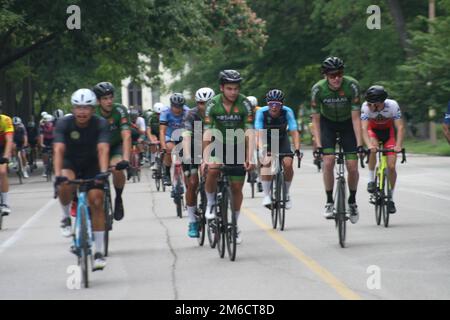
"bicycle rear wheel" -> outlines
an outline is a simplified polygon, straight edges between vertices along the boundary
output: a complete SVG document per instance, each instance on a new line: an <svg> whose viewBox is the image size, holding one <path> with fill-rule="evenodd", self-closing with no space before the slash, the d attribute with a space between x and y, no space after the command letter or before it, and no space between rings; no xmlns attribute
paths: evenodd
<svg viewBox="0 0 450 320"><path fill-rule="evenodd" d="M206 229L207 227L208 240L211 248L213 249L216 247L218 238L217 234L218 232L216 224L216 220L208 220L207 222Z"/></svg>
<svg viewBox="0 0 450 320"><path fill-rule="evenodd" d="M278 219L277 200L277 176L276 176L272 179L271 198L272 202L271 207L271 213L272 225L273 229L276 229L277 227Z"/></svg>
<svg viewBox="0 0 450 320"><path fill-rule="evenodd" d="M345 248L346 236L346 224L347 216L346 218L345 199L345 182L341 180L338 181L336 197L336 211L337 209L336 216L338 229L339 243L342 248Z"/></svg>
<svg viewBox="0 0 450 320"><path fill-rule="evenodd" d="M23 174L22 161L19 157L20 157L20 153L19 155L17 158L17 175L19 180L19 184L23 184Z"/></svg>
<svg viewBox="0 0 450 320"><path fill-rule="evenodd" d="M389 217L388 204L390 200L390 183L388 179L388 176L386 168L383 173L384 177L384 184L385 188L384 189L385 191L383 195L383 200L384 198L383 205L383 220L385 228L388 228L389 224Z"/></svg>

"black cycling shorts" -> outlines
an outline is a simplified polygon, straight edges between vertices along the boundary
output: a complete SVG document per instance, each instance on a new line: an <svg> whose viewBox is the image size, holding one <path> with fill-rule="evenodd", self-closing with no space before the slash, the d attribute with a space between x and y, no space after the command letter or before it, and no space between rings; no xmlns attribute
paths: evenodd
<svg viewBox="0 0 450 320"><path fill-rule="evenodd" d="M329 152L333 152L336 150L337 136L338 132L340 134L341 144L345 152L352 152L357 153L357 143L355 133L353 128L353 124L352 119L347 120L342 122L334 122L328 119L323 116L320 117L321 140L323 149L325 153Z"/></svg>
<svg viewBox="0 0 450 320"><path fill-rule="evenodd" d="M100 173L100 169L98 163L94 164L93 162L89 162L83 163L66 158L64 158L63 163L63 169L71 170L75 173L76 179L93 179L96 175ZM88 190L93 189L103 189L103 185L93 185L88 187Z"/></svg>

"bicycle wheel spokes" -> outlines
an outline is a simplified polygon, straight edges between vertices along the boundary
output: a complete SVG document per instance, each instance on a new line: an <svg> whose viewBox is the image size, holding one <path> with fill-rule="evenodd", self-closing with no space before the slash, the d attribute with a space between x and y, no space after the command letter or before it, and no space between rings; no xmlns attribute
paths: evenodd
<svg viewBox="0 0 450 320"><path fill-rule="evenodd" d="M217 237L217 246L220 258L223 258L225 253L226 233L227 218L227 214L226 214L228 205L228 201L225 201L224 196L226 197L226 195L222 195L222 199L221 200L216 208L220 208L219 209L220 212L216 212Z"/></svg>
<svg viewBox="0 0 450 320"><path fill-rule="evenodd" d="M105 222L104 243L104 256L107 257L109 252L109 234L112 229L113 218L111 196L109 191L108 189L105 193L104 207L105 217Z"/></svg>
<svg viewBox="0 0 450 320"><path fill-rule="evenodd" d="M379 225L380 225L381 221L381 217L382 213L380 202L381 190L382 186L378 184L382 181L379 181L378 175L377 173L375 180L376 190L374 194L373 193L375 204L375 214L376 224ZM376 172L378 172L378 169L376 169Z"/></svg>
<svg viewBox="0 0 450 320"><path fill-rule="evenodd" d="M87 222L86 220L87 216L86 207L82 206L80 207L81 213L80 211L81 222L79 235L80 239L79 243L81 252L80 253L79 262L81 266L82 278L85 288L88 288L89 284L88 275L88 264L89 248L88 237Z"/></svg>
<svg viewBox="0 0 450 320"><path fill-rule="evenodd" d="M217 231L216 220L208 220L207 223L207 228L208 240L211 248L214 249L217 243Z"/></svg>
<svg viewBox="0 0 450 320"><path fill-rule="evenodd" d="M343 248L345 247L346 235L346 223L347 217L346 217L345 194L345 180L338 180L337 188L336 193L336 215L338 231L339 241L340 246Z"/></svg>

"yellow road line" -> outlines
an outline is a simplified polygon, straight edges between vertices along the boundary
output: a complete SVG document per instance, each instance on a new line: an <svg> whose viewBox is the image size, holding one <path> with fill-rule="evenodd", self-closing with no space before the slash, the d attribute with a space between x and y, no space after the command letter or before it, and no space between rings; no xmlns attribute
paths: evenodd
<svg viewBox="0 0 450 320"><path fill-rule="evenodd" d="M327 270L316 262L316 261L309 257L270 226L266 224L252 211L250 209L242 208L241 211L245 213L252 221L262 229L267 232L269 236L279 244L293 256L322 279L326 283L334 289L339 295L348 300L361 300L362 298L354 292Z"/></svg>

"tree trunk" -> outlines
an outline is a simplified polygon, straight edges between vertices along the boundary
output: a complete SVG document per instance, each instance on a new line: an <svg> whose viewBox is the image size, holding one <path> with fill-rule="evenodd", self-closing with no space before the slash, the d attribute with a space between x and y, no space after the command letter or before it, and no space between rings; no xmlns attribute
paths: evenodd
<svg viewBox="0 0 450 320"><path fill-rule="evenodd" d="M153 106L156 102L160 102L161 86L160 80L159 77L159 71L160 59L159 55L156 53L151 55L150 59L151 59L150 63L151 73L152 75L156 75L159 78L156 80L151 79L153 84L151 89L152 91L152 104Z"/></svg>
<svg viewBox="0 0 450 320"><path fill-rule="evenodd" d="M390 12L394 20L396 29L399 35L400 43L405 53L408 54L407 47L408 47L407 40L408 36L407 33L405 20L402 9L398 0L388 0L388 1Z"/></svg>

